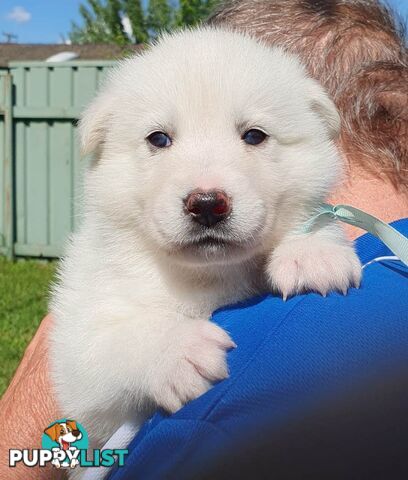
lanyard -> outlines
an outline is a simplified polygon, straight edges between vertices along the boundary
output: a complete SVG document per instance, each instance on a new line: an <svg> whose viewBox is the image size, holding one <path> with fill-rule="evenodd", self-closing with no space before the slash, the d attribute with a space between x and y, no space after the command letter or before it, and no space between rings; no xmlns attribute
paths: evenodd
<svg viewBox="0 0 408 480"><path fill-rule="evenodd" d="M367 231L381 240L404 264L408 266L408 238L403 235L390 225L367 213L354 207L347 205L338 205L322 204L318 207L317 214L310 218L304 225L302 231L304 233L310 233L314 225L322 218L329 218L339 220Z"/></svg>

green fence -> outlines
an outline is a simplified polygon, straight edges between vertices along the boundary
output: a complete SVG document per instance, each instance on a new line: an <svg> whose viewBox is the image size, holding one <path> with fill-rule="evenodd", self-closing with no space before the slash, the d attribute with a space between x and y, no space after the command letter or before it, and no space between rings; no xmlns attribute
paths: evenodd
<svg viewBox="0 0 408 480"><path fill-rule="evenodd" d="M113 62L92 62L78 61L61 63L31 62L11 62L8 69L0 72L0 252L9 256L57 257L61 254L68 234L74 229L78 216L78 199L81 186L81 175L86 161L80 157L76 137L76 122L81 111L94 95Z"/></svg>

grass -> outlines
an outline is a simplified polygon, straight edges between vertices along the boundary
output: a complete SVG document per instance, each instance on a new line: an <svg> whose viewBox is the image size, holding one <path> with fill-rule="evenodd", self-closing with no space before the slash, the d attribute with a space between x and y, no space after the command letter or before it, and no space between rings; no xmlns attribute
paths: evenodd
<svg viewBox="0 0 408 480"><path fill-rule="evenodd" d="M41 320L47 311L48 288L53 276L56 264L52 262L48 263L30 260L11 262L0 256L0 396L2 395L11 380L12 376L20 361L26 347L33 336Z"/></svg>

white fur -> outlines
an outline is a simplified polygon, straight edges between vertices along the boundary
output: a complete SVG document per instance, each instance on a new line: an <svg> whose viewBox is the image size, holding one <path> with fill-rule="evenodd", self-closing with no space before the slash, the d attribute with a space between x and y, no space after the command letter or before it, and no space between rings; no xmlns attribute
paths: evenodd
<svg viewBox="0 0 408 480"><path fill-rule="evenodd" d="M339 118L334 106L320 86L306 75L296 58L237 33L207 28L167 35L145 53L122 63L84 114L80 127L83 151L96 157L86 176L84 218L67 251L50 307L56 324L51 345L53 377L63 414L77 419L88 429L93 447L101 445L121 423L131 418L141 422L158 406L172 412L209 389L213 382L227 378L226 351L234 345L227 333L207 320L216 308L274 288L285 296L311 289L325 294L330 290L344 291L360 282L360 266L352 247L337 226L325 226L307 235L296 233L318 204L323 201L341 173L339 157L332 140L339 132ZM183 198L196 187L224 189L232 199L232 216L214 229L214 234L233 243L230 247L187 247L189 241L206 236L183 210ZM164 130L173 137L173 146L155 151L145 138L154 130ZM246 129L261 127L270 137L258 147L245 144L241 138Z"/></svg>

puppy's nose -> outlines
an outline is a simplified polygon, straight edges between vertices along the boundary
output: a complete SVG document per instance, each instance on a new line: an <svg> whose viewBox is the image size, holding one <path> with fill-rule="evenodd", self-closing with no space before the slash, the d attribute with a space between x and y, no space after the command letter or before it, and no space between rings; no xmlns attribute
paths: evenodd
<svg viewBox="0 0 408 480"><path fill-rule="evenodd" d="M81 432L78 430L72 430L72 432L73 436L77 437L80 436Z"/></svg>
<svg viewBox="0 0 408 480"><path fill-rule="evenodd" d="M204 226L209 227L213 226L227 217L231 210L231 203L229 197L224 191L216 190L207 191L199 190L195 190L189 194L185 200L185 203L187 212L192 218L196 222Z"/></svg>

